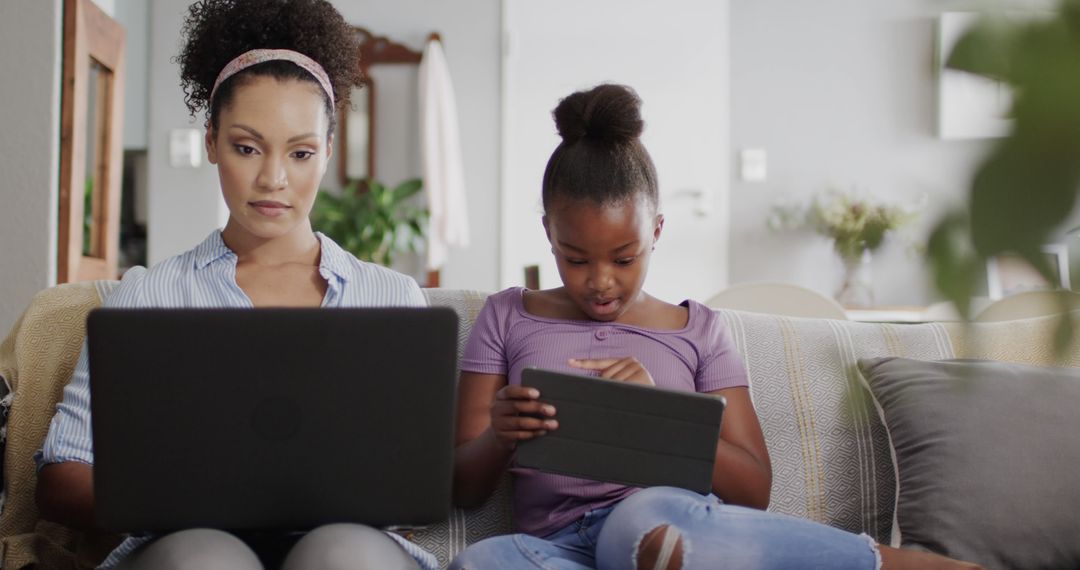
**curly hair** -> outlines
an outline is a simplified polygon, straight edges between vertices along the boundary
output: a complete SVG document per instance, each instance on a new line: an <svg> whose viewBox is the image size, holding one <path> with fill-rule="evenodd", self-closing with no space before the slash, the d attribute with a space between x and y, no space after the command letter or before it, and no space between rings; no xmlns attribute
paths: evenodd
<svg viewBox="0 0 1080 570"><path fill-rule="evenodd" d="M639 193L644 194L654 209L659 207L658 181L654 163L639 139L645 126L640 114L641 100L633 89L623 85L601 84L589 90L576 92L561 100L553 112L557 130L562 140L549 159L544 173L542 185L542 202L546 212L555 198L585 199L603 205L636 197Z"/></svg>
<svg viewBox="0 0 1080 570"><path fill-rule="evenodd" d="M253 49L288 49L299 52L318 62L325 70L333 87L334 99L340 107L347 104L353 86L360 86L359 39L338 11L326 0L199 0L190 5L182 30L183 46L174 60L181 68L181 86L185 94L185 102L193 118L205 109L207 126L216 128L219 111L230 103L236 88L257 76L270 76L280 80L291 79L318 83L312 75L290 62L270 61L250 67L224 81L211 101L210 95L218 73L234 58ZM333 132L336 115L331 99L324 95L330 125L328 135Z"/></svg>

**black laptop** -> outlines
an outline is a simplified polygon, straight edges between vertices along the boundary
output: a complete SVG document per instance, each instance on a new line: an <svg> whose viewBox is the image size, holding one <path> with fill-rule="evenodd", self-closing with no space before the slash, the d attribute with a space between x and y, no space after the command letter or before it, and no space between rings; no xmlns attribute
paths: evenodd
<svg viewBox="0 0 1080 570"><path fill-rule="evenodd" d="M449 308L375 308L359 309L97 309L88 318L96 523L103 529L128 532L192 528L305 530L330 522L356 522L375 526L428 524L445 519L450 511L457 355L457 315Z"/></svg>
<svg viewBox="0 0 1080 570"><path fill-rule="evenodd" d="M565 475L642 487L665 485L680 487L704 494L709 492L723 413L727 401L721 396L675 391L618 381L526 367L522 374L522 384L539 389L541 401L554 405L559 427L543 436L517 445L516 460L519 465Z"/></svg>

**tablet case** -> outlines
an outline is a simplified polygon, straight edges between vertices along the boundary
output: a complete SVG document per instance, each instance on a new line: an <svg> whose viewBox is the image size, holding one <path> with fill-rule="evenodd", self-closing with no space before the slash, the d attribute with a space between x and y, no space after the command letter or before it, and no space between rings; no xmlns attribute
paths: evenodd
<svg viewBox="0 0 1080 570"><path fill-rule="evenodd" d="M518 444L516 459L518 465L565 475L642 487L655 486L676 486L704 494L711 492L711 481L725 400L719 396L688 392L681 392L617 381L531 368L522 372L522 384L540 390L540 400L555 405L559 427L544 436Z"/></svg>

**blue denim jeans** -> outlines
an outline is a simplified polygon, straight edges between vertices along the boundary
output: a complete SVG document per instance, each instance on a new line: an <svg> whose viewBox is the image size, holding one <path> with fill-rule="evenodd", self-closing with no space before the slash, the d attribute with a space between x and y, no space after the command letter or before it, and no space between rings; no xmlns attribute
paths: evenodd
<svg viewBox="0 0 1080 570"><path fill-rule="evenodd" d="M579 520L543 538L522 534L493 537L471 545L452 562L449 570L467 570L536 568L548 570L623 569L636 568L638 546L649 531L663 525L678 531L683 553L683 569L789 569L872 570L880 567L880 558L872 539L808 520L754 509L724 504L712 495L704 496L685 490L667 487L654 487L635 493L614 506L590 511Z"/></svg>

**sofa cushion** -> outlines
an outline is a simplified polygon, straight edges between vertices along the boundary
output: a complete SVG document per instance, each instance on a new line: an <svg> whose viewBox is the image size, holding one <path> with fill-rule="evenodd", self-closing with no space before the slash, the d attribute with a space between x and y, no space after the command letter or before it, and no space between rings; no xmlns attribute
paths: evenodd
<svg viewBox="0 0 1080 570"><path fill-rule="evenodd" d="M900 325L786 317L721 309L747 369L752 399L760 419L773 467L773 480L769 510L810 519L853 532L863 532L886 544L890 543L895 501L895 476L887 434L855 364L858 358L893 355L925 359L951 358L953 354L948 334L940 324Z"/></svg>
<svg viewBox="0 0 1080 570"><path fill-rule="evenodd" d="M876 399L880 403L896 453L899 475L897 518L902 544L982 564L988 568L1080 568L1080 518L1074 513L1080 502L1080 488L1073 478L1080 469L1080 412L1080 370L1037 367L991 361L959 360L928 362L899 358L861 360L860 364Z"/></svg>
<svg viewBox="0 0 1080 570"><path fill-rule="evenodd" d="M458 508L453 509L448 520L407 534L409 539L435 555L439 561L441 567L446 567L455 556L468 545L488 537L511 532L513 528L511 519L510 496L511 489L509 476L505 476L497 491L479 508L466 510ZM488 295L483 292L440 289L423 289L428 305L452 307L459 316L458 341L459 359L476 318Z"/></svg>

